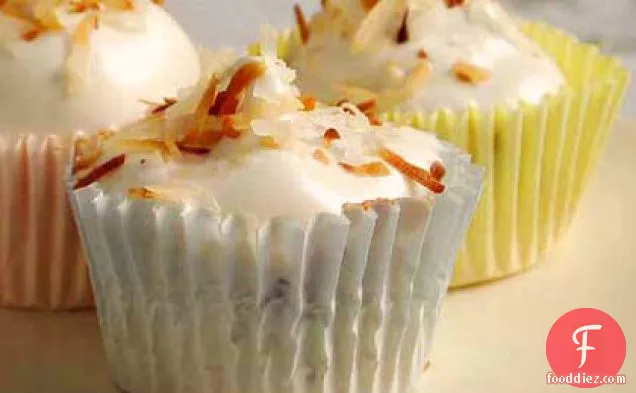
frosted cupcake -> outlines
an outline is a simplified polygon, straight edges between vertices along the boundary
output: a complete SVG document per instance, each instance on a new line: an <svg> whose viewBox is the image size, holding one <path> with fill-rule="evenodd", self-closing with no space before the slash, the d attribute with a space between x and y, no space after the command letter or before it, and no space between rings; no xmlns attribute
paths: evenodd
<svg viewBox="0 0 636 393"><path fill-rule="evenodd" d="M89 259L103 339L113 380L126 392L352 392L404 392L415 383L429 357L431 337L458 249L481 188L481 174L458 149L414 128L379 125L369 105L324 107L298 96L293 73L273 57L248 57L220 70L172 106L158 108L151 117L125 127L107 138L91 137L75 154L75 161L90 162L85 168L70 168L68 186Z"/></svg>
<svg viewBox="0 0 636 393"><path fill-rule="evenodd" d="M495 0L454 1L446 0L331 0L323 2L323 9L309 21L296 6L297 32L279 41L280 53L298 73L298 84L302 92L329 103L347 99L354 102L374 100L385 118L422 129L432 129L441 137L469 151L475 162L487 168L485 192L460 257L452 285L459 286L474 284L519 272L536 264L549 246L567 227L585 184L616 118L628 80L628 74L615 59L601 55L595 47L583 44L557 30L539 23L522 23L509 15Z"/></svg>
<svg viewBox="0 0 636 393"><path fill-rule="evenodd" d="M144 116L149 107L147 101L162 103L165 97L174 97L180 87L191 87L201 75L197 52L183 31L163 9L149 1L16 1L0 1L0 168L0 306L51 309L66 309L92 306L92 300L86 267L82 261L78 235L67 204L62 175L75 131L107 129Z"/></svg>

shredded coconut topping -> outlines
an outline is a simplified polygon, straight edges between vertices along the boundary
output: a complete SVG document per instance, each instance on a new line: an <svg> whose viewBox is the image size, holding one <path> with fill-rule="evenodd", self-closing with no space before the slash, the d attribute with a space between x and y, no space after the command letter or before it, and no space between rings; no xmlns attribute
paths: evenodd
<svg viewBox="0 0 636 393"><path fill-rule="evenodd" d="M540 100L545 94L555 91L565 82L555 63L521 32L516 21L494 0L333 0L322 3L322 9L308 22L299 7L295 7L302 45L292 45L287 60L299 73L299 86L304 94L310 94L325 102L334 103L345 97L355 103L375 98L380 111L402 108L414 110L465 107L486 100L488 105L499 104L503 101L515 105L522 100L532 102Z"/></svg>
<svg viewBox="0 0 636 393"><path fill-rule="evenodd" d="M108 137L91 136L79 140L75 150L74 164L75 188L79 189L95 183L106 189L119 190L137 198L182 200L165 190L199 189L213 195L215 206L233 205L245 199L262 210L270 210L279 202L261 203L255 195L236 195L230 190L250 188L252 183L272 188L272 193L281 193L280 209L288 209L283 202L288 198L310 204L306 200L336 200L338 206L347 201L413 195L430 195L445 191L441 181L446 171L437 152L439 145L434 136L405 127L382 125L372 121L377 102L369 101L356 105L344 102L338 107L329 107L301 97L297 89L290 84L293 76L280 60L270 57L247 57L226 68L215 69L205 82L177 99L154 105L146 118L122 128ZM294 197L294 193L307 193Z"/></svg>

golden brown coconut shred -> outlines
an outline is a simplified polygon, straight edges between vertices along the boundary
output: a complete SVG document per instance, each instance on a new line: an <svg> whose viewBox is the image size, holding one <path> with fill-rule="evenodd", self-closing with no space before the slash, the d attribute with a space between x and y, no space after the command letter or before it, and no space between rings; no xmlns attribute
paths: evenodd
<svg viewBox="0 0 636 393"><path fill-rule="evenodd" d="M220 79L214 75L193 112L183 113L169 119L164 114L165 110L177 102L172 99L165 99L165 103L154 109L143 119L129 126L130 129L143 128L160 128L164 137L152 139L123 138L115 141L118 146L129 153L160 152L164 160L180 159L184 154L204 156L212 153L212 149L225 138L236 139L241 137L245 122L239 109L246 91L267 70L262 62L252 62L244 64L236 70L230 78L229 84L224 91L219 91ZM83 188L118 170L124 163L126 155L122 154L98 166L96 164L103 154L98 134L96 141L93 137L86 139L81 139L76 146L74 160L74 173L82 173L74 188ZM261 146L271 149L281 148L277 140L271 137L264 137L260 141ZM102 140L109 135L103 134Z"/></svg>
<svg viewBox="0 0 636 393"><path fill-rule="evenodd" d="M402 157L388 148L383 148L377 153L389 164L405 176L425 187L434 193L442 193L445 189L445 187L436 176L441 177L441 168L434 167L435 175L424 169L416 166L408 162Z"/></svg>
<svg viewBox="0 0 636 393"><path fill-rule="evenodd" d="M302 44L306 45L310 37L310 28L306 18L302 9L299 4L294 4L294 13L300 36Z"/></svg>
<svg viewBox="0 0 636 393"><path fill-rule="evenodd" d="M447 7L450 8L461 6L462 6L468 3L468 0L445 0Z"/></svg>
<svg viewBox="0 0 636 393"><path fill-rule="evenodd" d="M362 5L365 10L368 11L369 11L376 6L379 1L380 0L361 0Z"/></svg>
<svg viewBox="0 0 636 393"><path fill-rule="evenodd" d="M21 35L24 40L31 41L48 32L64 30L64 27L57 14L58 7L67 7L68 11L74 13L97 12L103 9L126 11L130 11L134 10L134 4L133 0L22 0L0 0L0 12L11 17L18 19L26 23L27 27L25 31ZM161 5L164 2L155 0L154 3Z"/></svg>
<svg viewBox="0 0 636 393"><path fill-rule="evenodd" d="M390 175L390 170L383 162L379 161L375 161L370 163L359 165L354 165L347 163L343 162L339 162L338 165L346 171L358 176L367 177L382 177Z"/></svg>
<svg viewBox="0 0 636 393"><path fill-rule="evenodd" d="M99 0L86 0L82 1L72 2L69 8L69 12L74 13L81 13L91 11L99 11L100 7Z"/></svg>
<svg viewBox="0 0 636 393"><path fill-rule="evenodd" d="M86 82L85 78L85 74L89 72L88 68L90 65L90 49L89 47L91 34L99 27L99 14L93 13L86 15L82 21L77 25L71 36L71 45L65 61L66 93L70 96L81 90Z"/></svg>
<svg viewBox="0 0 636 393"><path fill-rule="evenodd" d="M406 9L399 29L398 30L396 37L396 43L401 44L405 43L409 40L410 36L408 29L408 19L409 11L410 10Z"/></svg>
<svg viewBox="0 0 636 393"><path fill-rule="evenodd" d="M79 179L75 184L74 189L79 189L87 186L95 182L96 182L114 172L122 166L125 163L126 157L125 153L112 158L99 166L95 168L91 171L85 176Z"/></svg>
<svg viewBox="0 0 636 393"><path fill-rule="evenodd" d="M461 82L474 85L480 84L486 82L490 77L489 71L473 64L463 62L459 62L454 64L452 68L452 72L458 81L459 80Z"/></svg>

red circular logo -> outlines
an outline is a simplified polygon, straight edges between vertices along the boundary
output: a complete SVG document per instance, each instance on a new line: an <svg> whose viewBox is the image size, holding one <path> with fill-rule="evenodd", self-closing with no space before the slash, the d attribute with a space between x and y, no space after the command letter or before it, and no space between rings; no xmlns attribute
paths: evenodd
<svg viewBox="0 0 636 393"><path fill-rule="evenodd" d="M546 346L546 355L551 368L556 378L563 382L576 387L588 388L600 386L606 383L618 374L624 362L626 355L626 339L620 326L611 316L600 310L589 308L583 308L570 311L557 320L549 331Z"/></svg>

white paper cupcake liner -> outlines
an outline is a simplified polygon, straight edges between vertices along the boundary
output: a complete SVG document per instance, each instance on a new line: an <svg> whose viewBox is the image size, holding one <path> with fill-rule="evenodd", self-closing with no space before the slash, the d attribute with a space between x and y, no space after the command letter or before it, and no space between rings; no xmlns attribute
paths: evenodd
<svg viewBox="0 0 636 393"><path fill-rule="evenodd" d="M344 206L342 215L318 214L306 226L290 218L275 218L259 227L246 216L213 213L205 209L105 194L93 186L79 191L69 191L88 255L105 349L114 383L128 393L262 392L267 393L378 393L407 392L418 379L430 353L430 342L458 249L481 191L482 173L454 150L446 149L448 192L431 200L411 198Z"/></svg>
<svg viewBox="0 0 636 393"><path fill-rule="evenodd" d="M67 162L72 140L71 136L42 135L9 131L0 131L0 307L31 308L51 310L71 309L91 307L93 303L87 268L83 260L78 233L70 210L64 185L64 170Z"/></svg>

